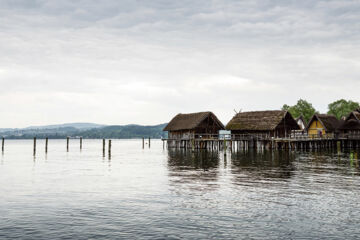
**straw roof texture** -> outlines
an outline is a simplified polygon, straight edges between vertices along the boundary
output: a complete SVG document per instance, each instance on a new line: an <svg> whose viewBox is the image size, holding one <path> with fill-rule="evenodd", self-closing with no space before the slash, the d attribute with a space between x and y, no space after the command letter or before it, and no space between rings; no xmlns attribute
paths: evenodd
<svg viewBox="0 0 360 240"><path fill-rule="evenodd" d="M226 130L238 130L265 131L274 130L281 122L285 117L287 113L291 116L287 111L279 110L270 110L268 111L263 111L241 112L236 114L230 121L226 126ZM295 127L296 129L300 127L297 124L293 118L293 120L296 126Z"/></svg>
<svg viewBox="0 0 360 240"><path fill-rule="evenodd" d="M349 115L341 125L340 129L345 130L359 130L360 128L360 112L358 110L351 112Z"/></svg>
<svg viewBox="0 0 360 240"><path fill-rule="evenodd" d="M163 130L164 131L174 131L187 130L191 130L197 128L201 123L204 120L208 117L212 117L214 121L218 124L221 129L224 129L224 126L213 113L208 111L209 112L201 112L185 114L179 114L174 117Z"/></svg>
<svg viewBox="0 0 360 240"><path fill-rule="evenodd" d="M358 111L353 111L355 112L351 112L354 114L358 121L360 121L360 112Z"/></svg>

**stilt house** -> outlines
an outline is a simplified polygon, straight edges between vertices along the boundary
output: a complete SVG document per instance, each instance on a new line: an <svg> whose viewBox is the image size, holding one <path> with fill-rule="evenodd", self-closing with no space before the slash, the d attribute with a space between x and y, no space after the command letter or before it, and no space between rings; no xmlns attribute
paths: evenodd
<svg viewBox="0 0 360 240"><path fill-rule="evenodd" d="M336 137L336 135L340 126L341 122L333 115L325 114L314 114L312 118L310 120L307 127L308 136L312 138L321 137L327 138L331 138Z"/></svg>
<svg viewBox="0 0 360 240"><path fill-rule="evenodd" d="M268 137L288 137L293 130L300 130L300 128L296 121L291 115L288 111L278 110L274 110L270 111L263 111L241 112L236 114L230 121L226 126L226 129L231 131L232 134L249 134L260 135Z"/></svg>
<svg viewBox="0 0 360 240"><path fill-rule="evenodd" d="M360 109L357 109L349 114L341 125L340 130L340 131L346 135L360 135Z"/></svg>
<svg viewBox="0 0 360 240"><path fill-rule="evenodd" d="M224 126L216 116L211 112L197 112L199 113L180 114L176 115L168 124L162 131L168 131L168 139L187 139L199 137L204 137L210 134L218 134L218 130L225 130Z"/></svg>

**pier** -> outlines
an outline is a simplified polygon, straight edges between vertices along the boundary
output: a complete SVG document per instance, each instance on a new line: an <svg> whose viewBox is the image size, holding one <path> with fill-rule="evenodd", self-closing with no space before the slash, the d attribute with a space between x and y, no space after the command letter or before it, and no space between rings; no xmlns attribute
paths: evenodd
<svg viewBox="0 0 360 240"><path fill-rule="evenodd" d="M292 150L302 150L325 149L343 149L360 148L360 135L356 134L357 135L346 134L338 136L329 137L325 136L324 137L304 136L292 136L281 138L270 137L267 135L243 134L240 135L236 134L225 135L207 134L197 134L187 138L172 138L162 139L166 144L168 148L202 149L215 150L226 150L237 151L242 149L277 150L285 149Z"/></svg>

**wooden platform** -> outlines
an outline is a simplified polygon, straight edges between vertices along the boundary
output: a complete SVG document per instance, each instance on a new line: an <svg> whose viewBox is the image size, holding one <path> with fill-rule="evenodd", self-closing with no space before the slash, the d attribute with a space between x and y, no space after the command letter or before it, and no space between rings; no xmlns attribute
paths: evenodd
<svg viewBox="0 0 360 240"><path fill-rule="evenodd" d="M209 136L204 134L197 137L184 139L162 139L168 148L202 149L217 150L236 150L253 148L256 149L289 149L293 150L302 149L323 149L356 148L360 148L360 136L351 135L334 138L310 137L305 136L303 137L272 138L267 136L251 135L237 135L225 136L225 138L220 138L214 135Z"/></svg>

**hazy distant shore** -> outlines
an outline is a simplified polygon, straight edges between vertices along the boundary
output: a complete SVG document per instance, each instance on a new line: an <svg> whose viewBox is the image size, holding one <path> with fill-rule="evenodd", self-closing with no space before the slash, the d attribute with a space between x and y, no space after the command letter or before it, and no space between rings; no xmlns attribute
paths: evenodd
<svg viewBox="0 0 360 240"><path fill-rule="evenodd" d="M35 137L39 139L43 139L47 138L52 139L63 139L67 137L75 138L94 139L108 138L117 139L136 139L144 137L149 137L155 139L163 138L167 136L166 132L162 131L166 124L162 124L150 126L134 125L135 124L127 125L123 125L109 126L88 124L88 126L76 124L66 124L62 125L55 125L47 126L31 127L20 129L1 129L0 136L4 137L7 139L31 139Z"/></svg>

